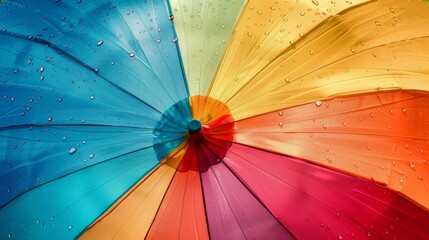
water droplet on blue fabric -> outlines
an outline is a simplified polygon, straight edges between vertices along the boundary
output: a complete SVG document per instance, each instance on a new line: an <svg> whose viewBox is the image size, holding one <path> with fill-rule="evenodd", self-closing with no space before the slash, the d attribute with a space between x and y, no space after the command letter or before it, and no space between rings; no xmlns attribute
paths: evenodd
<svg viewBox="0 0 429 240"><path fill-rule="evenodd" d="M73 148L70 148L69 153L70 155L74 154L77 150L75 147L71 147Z"/></svg>

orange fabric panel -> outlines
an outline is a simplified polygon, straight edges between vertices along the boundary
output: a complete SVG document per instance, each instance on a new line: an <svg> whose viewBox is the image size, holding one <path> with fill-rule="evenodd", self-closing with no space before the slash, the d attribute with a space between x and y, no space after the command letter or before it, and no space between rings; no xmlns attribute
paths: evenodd
<svg viewBox="0 0 429 240"><path fill-rule="evenodd" d="M81 239L144 239L152 223L158 208L176 170L169 166L163 164L133 188L92 225L89 228L80 238Z"/></svg>
<svg viewBox="0 0 429 240"><path fill-rule="evenodd" d="M234 141L248 145L305 159L312 162L386 184L389 188L402 193L429 210L429 161L429 92L407 91L394 91L392 92L370 93L321 101L273 112L236 122L236 132Z"/></svg>
<svg viewBox="0 0 429 240"><path fill-rule="evenodd" d="M147 237L147 239L158 239L163 240L167 239L171 240L176 239L209 239L205 213L200 176L199 172L191 171L182 172L177 171L162 203Z"/></svg>

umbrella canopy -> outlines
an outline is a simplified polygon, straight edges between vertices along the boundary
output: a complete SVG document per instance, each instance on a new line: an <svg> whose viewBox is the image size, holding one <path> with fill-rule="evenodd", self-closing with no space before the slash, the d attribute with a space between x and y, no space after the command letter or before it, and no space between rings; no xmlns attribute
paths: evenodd
<svg viewBox="0 0 429 240"><path fill-rule="evenodd" d="M429 235L429 119L429 29L426 25L429 8L423 1L384 0L330 1L185 0L156 1L146 0L115 1L65 0L5 0L0 2L0 196L0 239L269 239L426 239Z"/></svg>

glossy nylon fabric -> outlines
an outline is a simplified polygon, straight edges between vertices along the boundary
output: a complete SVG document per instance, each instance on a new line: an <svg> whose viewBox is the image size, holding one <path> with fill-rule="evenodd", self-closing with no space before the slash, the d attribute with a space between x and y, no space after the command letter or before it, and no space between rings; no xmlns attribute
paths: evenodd
<svg viewBox="0 0 429 240"><path fill-rule="evenodd" d="M384 186L324 168L301 160L272 153L233 143L224 159L225 163L258 198L285 227L299 239L420 239L427 239L429 232L429 213L389 190Z"/></svg>
<svg viewBox="0 0 429 240"><path fill-rule="evenodd" d="M325 100L273 112L236 122L235 142L241 143L271 151L305 159L314 163L385 184L391 189L399 192L425 208L429 209L428 187L429 181L429 166L427 161L429 148L428 136L429 122L427 117L429 113L429 93L417 91L394 91L388 92L371 93Z"/></svg>
<svg viewBox="0 0 429 240"><path fill-rule="evenodd" d="M135 183L159 163L158 155L168 155L178 144L172 144L170 148L154 151L152 133L162 113L174 103L188 96L187 86L180 63L173 23L167 18L171 14L167 3L156 1L126 1L113 4L107 1L1 1L0 6L0 53L2 57L0 64L0 119L0 143L2 147L0 158L0 233L7 235L45 239L51 236L71 238L76 236L99 216ZM58 193L51 196L43 191ZM108 193L103 198L101 192Z"/></svg>
<svg viewBox="0 0 429 240"><path fill-rule="evenodd" d="M341 95L371 92L379 90L412 89L429 90L428 75L429 57L429 30L426 19L429 19L429 8L421 1L388 0L384 1L280 1L269 4L265 1L249 0L243 9L225 54L209 91L208 95L227 104L233 116L237 120L280 109Z"/></svg>
<svg viewBox="0 0 429 240"><path fill-rule="evenodd" d="M98 219L86 229L80 239L110 239L114 238L121 239L144 239L146 236L152 224L156 214L174 175L176 170L182 159L185 153L187 148L181 145L163 159L164 164L160 166L144 179L139 182Z"/></svg>
<svg viewBox="0 0 429 240"><path fill-rule="evenodd" d="M316 136L316 129L324 126L318 121L303 121L304 128L312 129L299 145L285 145L285 134L271 134L293 122L279 121L278 116L307 117L329 101L335 102L346 98L330 99L335 96L403 88L427 90L427 30L424 24L428 12L421 3L392 1L296 2L247 2L210 89L211 102L207 96L188 97L168 3L158 1L94 2L62 2L0 2L8 14L0 16L1 23L8 26L0 33L0 49L6 60L0 60L3 99L1 112L6 161L2 159L2 176L6 186L0 186L7 193L0 211L0 232L2 236L42 238L116 238L180 239L271 238L339 238L425 238L428 234L427 209L419 208L382 185L350 176L354 175L374 180L402 193L414 203L425 206L426 170L424 159L425 149L425 98L415 99L406 94L369 100L357 97L330 114L318 116L332 128L345 129L349 126L355 135L367 132L353 125L362 119L353 109L366 116L368 112L359 112L362 102L380 111L375 126L380 132L362 139ZM198 83L197 75L211 76L214 49L224 50L211 40L212 23L223 28L217 20L232 23L231 18L211 17L221 3L211 0L208 6L194 1L171 9L181 15L179 34L193 33L178 40L190 46L182 55L188 73L199 92L207 88L208 76ZM203 122L202 131L190 136L185 127L191 116ZM235 141L299 158L288 157L230 143L235 131ZM192 18L202 19L201 10L208 19L201 26L207 34L200 32ZM376 152L375 156L357 151L367 142L377 142L367 150ZM391 167L383 156L390 148L396 149ZM356 163L352 155L357 153L376 162ZM235 2L226 2L225 12L239 11ZM394 130L388 141L383 141L383 127ZM394 106L393 117L388 117L383 104ZM228 38L230 29L226 27L217 36ZM322 168L304 161L311 161L329 167ZM291 141L300 134L289 132ZM322 148L324 142L335 147ZM24 155L29 162L18 161ZM328 169L342 170L346 175ZM323 151L333 153L324 157Z"/></svg>
<svg viewBox="0 0 429 240"><path fill-rule="evenodd" d="M234 28L237 18L244 4L245 0L212 0L208 1L204 0L169 0L174 18L175 27L179 41L178 41L191 96L196 95L202 95L206 94L220 61L223 56Z"/></svg>
<svg viewBox="0 0 429 240"><path fill-rule="evenodd" d="M9 236L19 239L31 238L36 239L72 239L99 217L113 203L125 192L159 163L152 148L148 148L137 152L112 159L81 170L51 182L45 184L23 195L0 209L0 232L4 237Z"/></svg>

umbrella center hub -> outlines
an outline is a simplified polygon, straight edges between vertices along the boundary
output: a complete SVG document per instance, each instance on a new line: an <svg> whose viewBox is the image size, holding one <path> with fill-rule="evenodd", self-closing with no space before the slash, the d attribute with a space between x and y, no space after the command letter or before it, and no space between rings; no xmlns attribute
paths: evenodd
<svg viewBox="0 0 429 240"><path fill-rule="evenodd" d="M201 129L201 123L200 121L196 119L193 119L189 121L188 124L189 133L191 134L199 132Z"/></svg>
<svg viewBox="0 0 429 240"><path fill-rule="evenodd" d="M153 144L155 152L159 161L181 171L194 171L205 172L213 165L219 164L223 160L232 144L234 137L235 122L228 107L223 103L215 99L205 96L198 95L186 98L177 102L165 111L157 123L153 131Z"/></svg>

